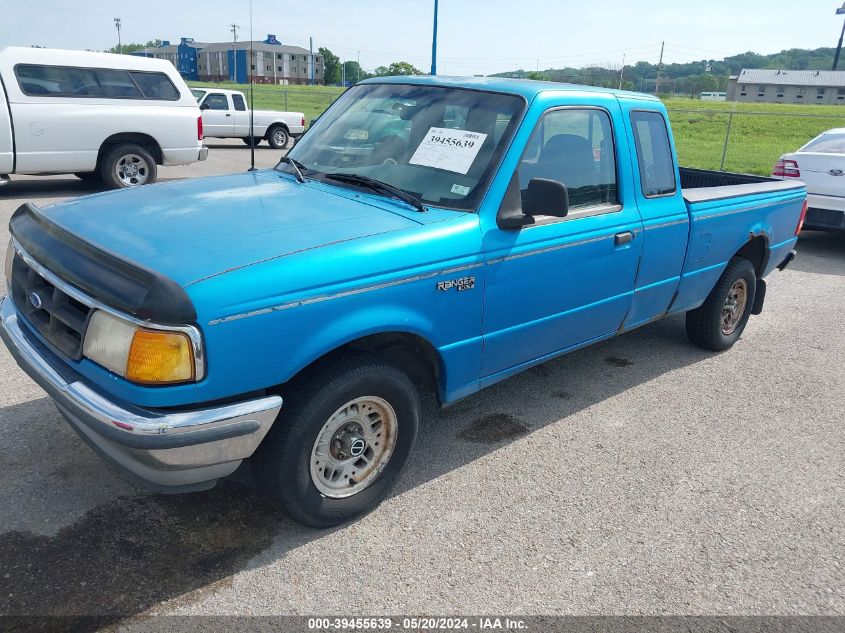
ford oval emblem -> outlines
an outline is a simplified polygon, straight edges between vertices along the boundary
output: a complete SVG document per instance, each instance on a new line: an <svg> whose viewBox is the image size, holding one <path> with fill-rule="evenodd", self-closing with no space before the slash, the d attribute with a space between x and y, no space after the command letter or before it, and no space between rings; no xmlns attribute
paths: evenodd
<svg viewBox="0 0 845 633"><path fill-rule="evenodd" d="M29 300L32 306L36 309L40 309L42 306L42 300L40 296L37 292L31 292L29 296Z"/></svg>
<svg viewBox="0 0 845 633"><path fill-rule="evenodd" d="M366 446L366 442L360 438L356 438L351 441L350 447L350 453L352 457L359 457L365 452Z"/></svg>
<svg viewBox="0 0 845 633"><path fill-rule="evenodd" d="M828 173L833 176L842 176L845 172L845 171L844 171L840 169L831 169Z"/></svg>

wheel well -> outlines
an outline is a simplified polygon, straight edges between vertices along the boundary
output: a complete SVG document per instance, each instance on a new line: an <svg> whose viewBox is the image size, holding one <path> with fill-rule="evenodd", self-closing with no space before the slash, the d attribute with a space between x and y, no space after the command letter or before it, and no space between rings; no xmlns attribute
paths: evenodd
<svg viewBox="0 0 845 633"><path fill-rule="evenodd" d="M387 332L370 335L353 340L337 348L317 359L299 372L297 376L312 371L320 365L345 353L367 353L391 362L403 370L415 384L430 388L439 394L438 386L442 372L440 356L430 342L419 336L404 332Z"/></svg>
<svg viewBox="0 0 845 633"><path fill-rule="evenodd" d="M119 133L108 137L102 144L99 150L97 160L98 167L104 155L112 148L120 144L127 143L132 143L140 145L149 151L158 166L163 163L163 156L161 148L155 139L147 134L139 133Z"/></svg>
<svg viewBox="0 0 845 633"><path fill-rule="evenodd" d="M267 129L265 134L265 138L269 138L270 135L273 129L277 127L282 127L289 135L290 133L288 126L283 122L273 122Z"/></svg>
<svg viewBox="0 0 845 633"><path fill-rule="evenodd" d="M741 257L749 261L754 267L758 278L764 269L768 258L769 252L767 239L763 235L758 235L749 240L734 256Z"/></svg>

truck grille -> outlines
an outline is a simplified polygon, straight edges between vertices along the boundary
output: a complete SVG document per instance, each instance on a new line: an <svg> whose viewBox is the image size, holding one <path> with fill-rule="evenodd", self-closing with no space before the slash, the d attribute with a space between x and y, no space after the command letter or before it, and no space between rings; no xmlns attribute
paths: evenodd
<svg viewBox="0 0 845 633"><path fill-rule="evenodd" d="M69 358L75 360L81 359L83 339L93 309L74 299L39 274L16 253L13 262L11 280L11 292L12 298L19 312L34 329L39 333L58 351Z"/></svg>

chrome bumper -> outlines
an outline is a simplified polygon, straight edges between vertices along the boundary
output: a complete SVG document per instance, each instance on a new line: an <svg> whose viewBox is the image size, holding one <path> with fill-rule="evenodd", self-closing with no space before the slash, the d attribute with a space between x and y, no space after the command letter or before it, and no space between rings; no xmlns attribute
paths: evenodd
<svg viewBox="0 0 845 633"><path fill-rule="evenodd" d="M0 335L20 367L53 398L58 409L77 432L108 461L152 489L162 492L179 492L211 488L218 478L231 474L243 460L252 454L266 434L281 409L282 400L278 395L210 408L186 411L158 411L113 402L85 384L81 378L32 337L25 334L18 322L18 313L8 296L0 300Z"/></svg>
<svg viewBox="0 0 845 633"><path fill-rule="evenodd" d="M204 146L200 148L198 158L199 161L203 161L207 159L209 148L205 146Z"/></svg>

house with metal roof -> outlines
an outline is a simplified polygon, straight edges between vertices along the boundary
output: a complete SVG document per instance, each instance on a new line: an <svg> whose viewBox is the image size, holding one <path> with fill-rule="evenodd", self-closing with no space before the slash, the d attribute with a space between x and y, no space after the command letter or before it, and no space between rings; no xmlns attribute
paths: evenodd
<svg viewBox="0 0 845 633"><path fill-rule="evenodd" d="M743 69L739 74L730 76L727 91L727 100L743 102L831 105L845 105L845 71Z"/></svg>
<svg viewBox="0 0 845 633"><path fill-rule="evenodd" d="M255 83L265 83L285 85L318 83L323 83L324 63L323 57L299 46L285 45L272 34L268 34L266 39L262 41L199 43L190 38L181 38L180 44L172 45L167 40L159 47L140 50L132 54L170 60L185 79L212 82L232 81L243 84L248 83L251 74Z"/></svg>

